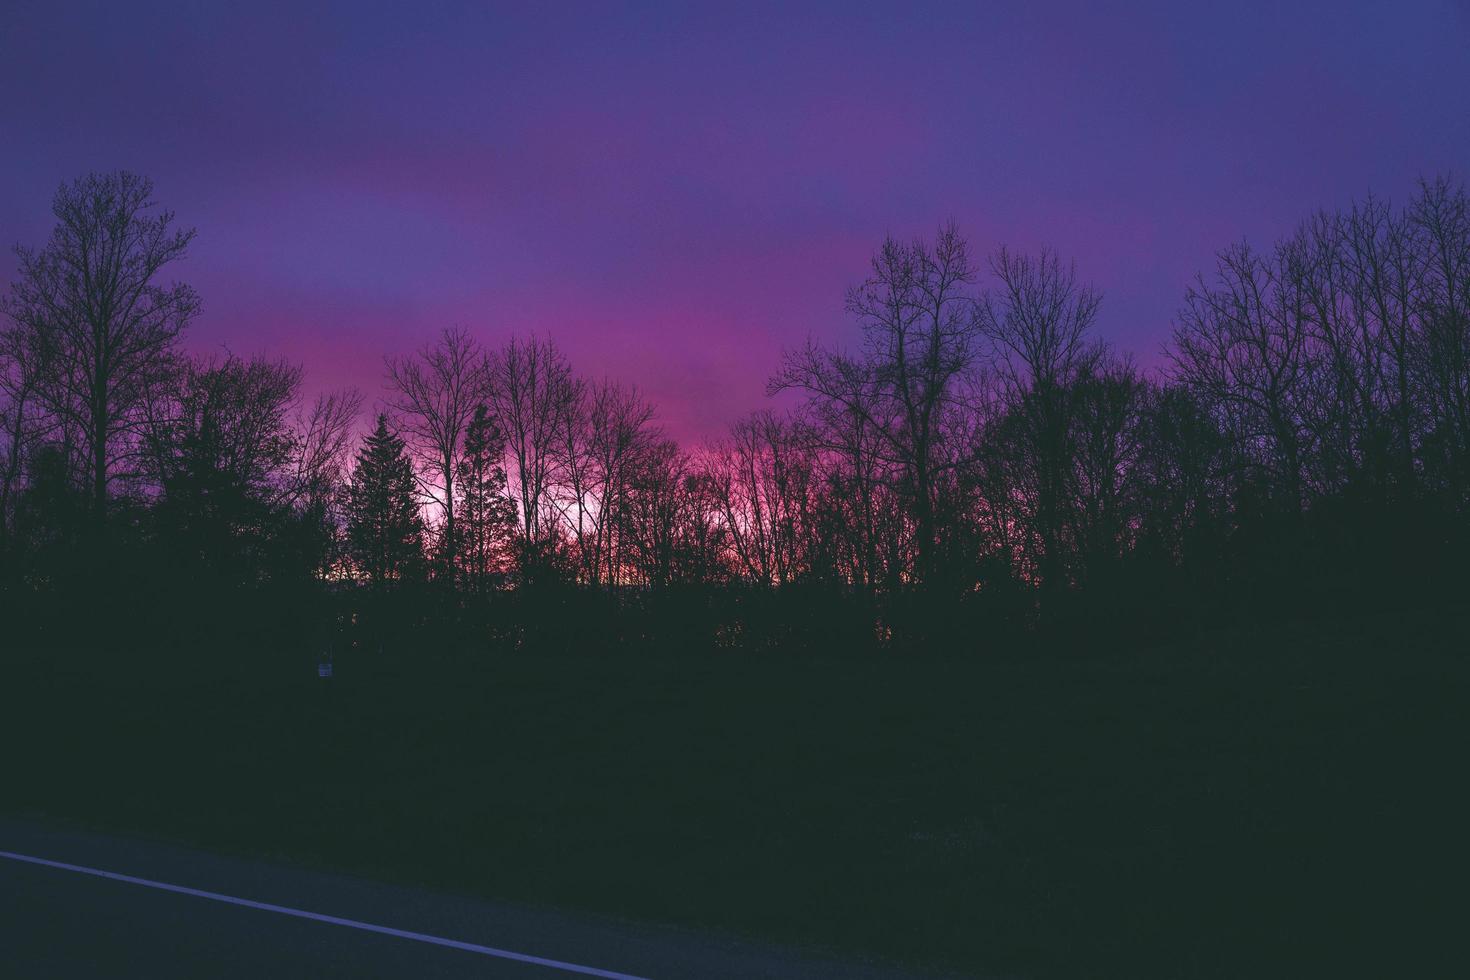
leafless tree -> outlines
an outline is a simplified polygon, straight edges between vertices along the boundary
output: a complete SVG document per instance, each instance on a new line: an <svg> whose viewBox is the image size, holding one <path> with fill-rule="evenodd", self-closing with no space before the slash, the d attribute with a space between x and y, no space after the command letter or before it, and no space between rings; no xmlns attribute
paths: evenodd
<svg viewBox="0 0 1470 980"><path fill-rule="evenodd" d="M389 357L386 362L393 407L399 419L400 429L416 457L422 489L442 515L440 564L446 581L452 584L458 545L455 508L456 504L455 482L461 459L465 435L477 405L485 395L487 370L473 338L460 328L445 329L438 339L409 358Z"/></svg>
<svg viewBox="0 0 1470 980"><path fill-rule="evenodd" d="M633 458L628 469L622 504L618 509L620 569L629 581L640 581L655 588L675 584L705 584L726 580L723 530L719 524L708 479L698 464L669 439L658 439Z"/></svg>
<svg viewBox="0 0 1470 980"><path fill-rule="evenodd" d="M1422 263L1411 226L1379 199L1370 197L1347 212L1320 213L1305 224L1276 251L1277 276L1302 298L1307 334L1303 357L1301 410L1312 451L1302 465L1312 492L1339 492L1351 486L1385 495L1393 484L1407 492L1414 481L1416 410L1410 378L1411 350L1415 343L1417 294L1421 291Z"/></svg>
<svg viewBox="0 0 1470 980"><path fill-rule="evenodd" d="M1071 416L1072 468L1066 494L1069 531L1077 561L1078 576L1083 582L1123 557L1132 548L1142 517L1143 496L1139 460L1144 449L1145 417L1151 401L1151 388L1129 361L1119 360L1101 364L1077 381Z"/></svg>
<svg viewBox="0 0 1470 980"><path fill-rule="evenodd" d="M354 388L319 394L309 407L298 413L292 476L289 484L292 503L298 503L328 498L344 477L350 458L350 444L354 426L361 413L362 397Z"/></svg>
<svg viewBox="0 0 1470 980"><path fill-rule="evenodd" d="M809 406L799 430L810 444L825 487L827 527L822 536L830 545L836 574L869 595L883 582L894 584L902 579L909 563L886 561L894 547L902 554L908 542L891 504L895 503L893 467L884 460L885 445L876 429L864 422L864 414L839 403L822 401ZM893 539L886 549L884 539Z"/></svg>
<svg viewBox="0 0 1470 980"><path fill-rule="evenodd" d="M988 558L1010 579L1034 583L1040 575L1037 565L1042 549L1037 540L1037 469L1034 464L1030 427L1022 413L1005 407L984 419L973 440L973 457L965 473L973 494L971 516Z"/></svg>
<svg viewBox="0 0 1470 980"><path fill-rule="evenodd" d="M1193 559L1214 558L1223 536L1232 493L1231 476L1237 471L1232 461L1233 446L1213 415L1185 385L1170 382L1151 392L1142 419L1144 429L1139 456L1132 469L1144 499L1139 539L1155 558L1175 567Z"/></svg>
<svg viewBox="0 0 1470 980"><path fill-rule="evenodd" d="M167 365L176 340L199 309L198 296L185 284L159 285L157 279L165 266L184 256L195 232L173 229L173 212L154 211L151 180L120 172L102 175L95 174L60 187L52 204L57 226L43 249L16 248L21 271L6 304L7 313L27 334L26 342L38 356L39 392L48 410L77 432L86 448L87 486L99 521L106 513L108 491L120 461L134 453L146 389Z"/></svg>
<svg viewBox="0 0 1470 980"><path fill-rule="evenodd" d="M1240 450L1241 460L1269 479L1279 505L1290 515L1299 515L1304 505L1305 461L1310 435L1304 423L1303 402L1308 390L1310 334L1305 294L1298 276L1283 274L1283 267L1241 243L1220 253L1215 282L1209 283L1201 276L1188 293L1175 330L1171 357L1177 377L1215 413Z"/></svg>
<svg viewBox="0 0 1470 980"><path fill-rule="evenodd" d="M1039 552L1036 563L1043 588L1051 590L1064 584L1063 541L1068 475L1072 456L1069 442L1077 381L1093 370L1104 350L1089 337L1101 302L1100 292L1077 281L1075 270L1048 249L1032 257L1001 248L990 262L999 287L997 296L986 298L982 320L984 329L995 346L999 376L1012 417L1012 445L1029 467L1035 495L1033 518Z"/></svg>
<svg viewBox="0 0 1470 980"><path fill-rule="evenodd" d="M1408 216L1418 235L1424 259L1424 287L1417 306L1421 322L1420 344L1415 353L1414 374L1423 399L1430 459L1426 460L1437 473L1436 481L1458 509L1470 506L1470 200L1463 185L1446 178L1424 182Z"/></svg>
<svg viewBox="0 0 1470 980"><path fill-rule="evenodd" d="M660 437L652 424L654 409L634 389L606 380L591 386L579 386L568 425L563 433L564 519L577 550L582 578L592 584L616 579L615 554L618 507L622 506L629 472L639 457Z"/></svg>
<svg viewBox="0 0 1470 980"><path fill-rule="evenodd" d="M297 413L291 469L286 500L295 509L310 532L312 569L319 578L327 576L341 558L341 533L346 518L340 511L343 487L351 464L351 440L362 408L362 395L353 388L320 394Z"/></svg>
<svg viewBox="0 0 1470 980"><path fill-rule="evenodd" d="M798 389L855 416L877 438L883 460L899 469L912 507L916 545L915 577L923 582L932 575L936 533L934 511L937 479L954 462L941 451L946 416L964 398L964 378L980 357L981 319L971 288L977 277L966 242L952 224L941 229L933 245L886 240L874 259L870 279L848 292L847 307L863 327L864 345L860 357L823 349L811 343L786 355L782 367L768 385L770 393Z"/></svg>
<svg viewBox="0 0 1470 980"><path fill-rule="evenodd" d="M6 551L12 523L12 510L31 451L48 432L48 421L40 410L37 388L39 382L37 354L20 327L11 327L0 331L0 555Z"/></svg>
<svg viewBox="0 0 1470 980"><path fill-rule="evenodd" d="M523 548L531 559L551 545L558 528L554 495L566 439L565 434L572 422L579 386L565 357L551 340L532 337L525 340L514 338L488 359L488 396L495 417L503 431L510 460L510 477L518 498Z"/></svg>
<svg viewBox="0 0 1470 980"><path fill-rule="evenodd" d="M709 454L706 472L722 524L723 536L748 580L766 586L791 583L806 571L814 477L814 460L806 442L791 422L765 410L735 424L728 439Z"/></svg>

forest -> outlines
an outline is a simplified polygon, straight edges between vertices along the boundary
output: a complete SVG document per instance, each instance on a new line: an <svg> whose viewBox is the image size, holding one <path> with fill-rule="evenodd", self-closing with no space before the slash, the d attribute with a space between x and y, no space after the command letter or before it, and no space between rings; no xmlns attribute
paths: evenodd
<svg viewBox="0 0 1470 980"><path fill-rule="evenodd" d="M983 257L952 223L927 240L883 241L844 299L853 326L847 345L796 344L773 366L767 390L781 405L733 422L724 438L699 446L676 445L635 387L573 364L552 338L530 334L490 343L473 330L451 326L421 350L387 353L382 391L306 395L302 368L269 356L185 352L202 297L175 276L195 237L134 173L114 172L63 183L54 199L55 228L48 242L18 246L0 334L0 587L12 635L40 643L80 643L101 628L111 642L184 643L228 623L271 621L302 646L379 643L429 627L472 649L585 643L749 648L976 649L1022 635L1165 636L1181 625L1232 621L1244 607L1261 616L1432 601L1462 587L1470 501L1470 205L1461 182L1427 178L1401 207L1376 197L1305 217L1290 238L1264 246L1232 243L1184 290L1168 348L1149 371L1096 335L1102 296L1063 256L998 248Z"/></svg>
<svg viewBox="0 0 1470 980"><path fill-rule="evenodd" d="M62 185L50 241L18 247L0 338L0 735L9 750L0 813L507 901L701 929L970 975L1168 977L1391 975L1452 952L1454 905L1426 900L1462 886L1450 855L1466 819L1454 773L1465 737L1465 548L1470 542L1470 197L1452 178L1426 179L1402 206L1375 197L1305 218L1290 237L1266 247L1229 244L1183 293L1169 346L1148 369L1097 336L1102 294L1054 252L977 254L954 225L923 241L884 241L846 295L847 345L795 344L771 370L771 403L708 445L678 446L636 388L573 363L551 338L447 328L421 350L386 352L381 392L315 391L299 366L272 357L189 351L201 296L175 278L194 239L138 175L112 172Z"/></svg>

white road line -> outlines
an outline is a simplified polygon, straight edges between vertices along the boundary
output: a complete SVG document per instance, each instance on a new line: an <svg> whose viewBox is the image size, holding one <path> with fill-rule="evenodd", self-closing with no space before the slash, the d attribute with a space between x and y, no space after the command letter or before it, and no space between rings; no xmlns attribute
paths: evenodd
<svg viewBox="0 0 1470 980"><path fill-rule="evenodd" d="M258 901L82 866L6 851L0 851L1 858L44 866L265 911L402 938L499 958L541 966L566 972L614 980L648 980L637 976L476 944Z"/></svg>

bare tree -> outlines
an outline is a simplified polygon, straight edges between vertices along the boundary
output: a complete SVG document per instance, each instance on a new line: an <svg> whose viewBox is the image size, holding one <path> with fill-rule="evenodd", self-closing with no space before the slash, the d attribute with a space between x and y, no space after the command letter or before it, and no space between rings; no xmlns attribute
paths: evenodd
<svg viewBox="0 0 1470 980"><path fill-rule="evenodd" d="M1427 425L1425 436L1434 459L1425 459L1435 472L1440 489L1457 509L1470 506L1470 200L1463 185L1444 178L1424 182L1408 217L1418 233L1424 261L1424 286L1418 307L1421 323L1420 340L1414 361L1417 388L1421 390Z"/></svg>
<svg viewBox="0 0 1470 980"><path fill-rule="evenodd" d="M361 410L362 396L354 388L317 395L309 407L298 412L287 501L296 509L309 533L310 563L315 574L322 578L331 572L340 555L340 533L344 518L339 512L343 486L350 463L350 441Z"/></svg>
<svg viewBox="0 0 1470 980"><path fill-rule="evenodd" d="M700 472L698 465L671 440L656 440L629 462L622 502L617 511L620 573L628 579L659 588L676 583L699 584L725 580L722 529L716 520L707 477Z"/></svg>
<svg viewBox="0 0 1470 980"><path fill-rule="evenodd" d="M769 383L767 391L804 390L836 411L848 411L876 436L884 461L898 468L912 507L916 545L915 577L922 582L932 576L935 545L935 495L938 477L955 462L941 451L947 414L963 402L965 374L978 362L981 324L977 302L968 290L977 278L966 242L952 224L942 228L932 246L920 241L905 245L889 238L873 260L870 279L848 292L847 309L857 317L864 334L863 354L857 357L808 345L785 356L782 368Z"/></svg>
<svg viewBox="0 0 1470 980"><path fill-rule="evenodd" d="M495 417L504 434L510 459L510 475L518 499L524 557L533 563L552 544L557 531L557 511L553 499L567 428L571 425L579 386L565 357L551 340L533 337L525 340L514 338L488 359L488 396Z"/></svg>
<svg viewBox="0 0 1470 980"><path fill-rule="evenodd" d="M1411 225L1393 212L1385 202L1371 196L1345 213L1320 213L1303 225L1276 253L1277 275L1301 300L1307 334L1303 354L1301 409L1312 452L1302 462L1313 492L1337 492L1352 487L1384 497L1394 485L1407 493L1414 482L1415 400L1410 381L1411 349L1415 344L1418 297L1422 281L1422 260Z"/></svg>
<svg viewBox="0 0 1470 980"><path fill-rule="evenodd" d="M1228 249L1219 256L1216 282L1210 285L1201 277L1188 293L1175 330L1172 358L1177 376L1217 415L1241 451L1241 460L1269 479L1278 503L1290 515L1300 515L1304 504L1304 464L1309 433L1304 423L1303 400L1307 394L1310 349L1304 292L1297 281L1244 244Z"/></svg>
<svg viewBox="0 0 1470 980"><path fill-rule="evenodd" d="M290 493L292 503L315 499L330 493L343 478L348 460L352 430L361 412L362 395L353 388L319 394L308 408L298 414Z"/></svg>
<svg viewBox="0 0 1470 980"><path fill-rule="evenodd" d="M1131 549L1141 522L1143 499L1139 464L1146 432L1145 417L1153 393L1150 386L1126 359L1102 364L1076 382L1071 423L1072 465L1067 490L1069 535L1078 558L1079 577L1084 582L1124 556Z"/></svg>
<svg viewBox="0 0 1470 980"><path fill-rule="evenodd" d="M799 429L813 448L815 461L822 471L828 528L822 536L832 550L837 574L870 595L883 580L897 581L903 564L885 561L883 538L896 536L899 550L905 546L892 510L894 479L892 466L884 459L885 446L878 432L864 422L864 414L838 403L822 401L809 405Z"/></svg>
<svg viewBox="0 0 1470 980"><path fill-rule="evenodd" d="M1074 266L1065 266L1054 252L1044 250L1034 258L1001 248L990 262L999 286L999 295L986 301L982 318L985 330L996 347L998 370L1016 425L1014 447L1029 464L1034 492L1034 521L1039 549L1037 568L1044 589L1051 590L1063 585L1062 541L1071 455L1069 440L1077 381L1093 369L1104 350L1089 338L1102 299L1099 292L1077 281Z"/></svg>
<svg viewBox="0 0 1470 980"><path fill-rule="evenodd" d="M13 507L31 451L47 433L47 421L39 409L37 388L39 380L36 352L20 328L13 327L0 332L0 555L6 551L12 526Z"/></svg>
<svg viewBox="0 0 1470 980"><path fill-rule="evenodd" d="M815 459L794 424L766 410L733 424L729 439L712 450L705 471L719 514L724 535L736 562L750 581L765 586L791 583L807 571Z"/></svg>
<svg viewBox="0 0 1470 980"><path fill-rule="evenodd" d="M445 329L437 340L409 358L390 357L386 360L389 384L393 392L392 404L399 418L401 429L417 459L421 486L442 515L440 567L447 583L452 584L458 546L455 484L463 451L464 435L485 392L486 368L475 343L461 328Z"/></svg>
<svg viewBox="0 0 1470 980"><path fill-rule="evenodd" d="M1139 457L1132 466L1144 500L1139 539L1154 557L1172 566L1216 558L1227 520L1231 491L1232 449L1228 435L1219 426L1216 418L1187 387L1178 383L1169 383L1151 392L1142 419L1144 429Z"/></svg>
<svg viewBox="0 0 1470 980"><path fill-rule="evenodd" d="M618 508L622 506L628 475L638 457L658 439L658 431L652 426L653 408L633 389L605 379L596 385L578 387L564 436L563 476L565 485L562 512L577 551L583 579L593 584L615 579L615 553Z"/></svg>
<svg viewBox="0 0 1470 980"><path fill-rule="evenodd" d="M198 296L185 284L158 285L157 278L166 265L183 257L194 235L193 230L172 230L174 214L166 209L153 215L152 182L142 176L122 172L84 177L57 190L52 209L58 222L47 245L40 250L17 247L21 273L7 302L7 312L24 331L38 358L39 392L50 411L76 430L85 445L91 501L99 521L105 517L109 487L120 461L133 452L141 423L140 410L148 385L167 364L177 337L199 310Z"/></svg>

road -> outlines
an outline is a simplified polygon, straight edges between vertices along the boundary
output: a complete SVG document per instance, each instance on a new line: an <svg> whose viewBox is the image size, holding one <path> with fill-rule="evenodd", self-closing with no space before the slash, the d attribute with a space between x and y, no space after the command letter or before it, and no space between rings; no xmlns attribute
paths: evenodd
<svg viewBox="0 0 1470 980"><path fill-rule="evenodd" d="M797 978L876 980L928 976L873 963L849 961L682 930L489 902L278 864L223 856L152 841L59 829L32 821L0 820L0 975L20 978L127 977L292 978L505 978L509 980L574 980L579 977L722 980Z"/></svg>

